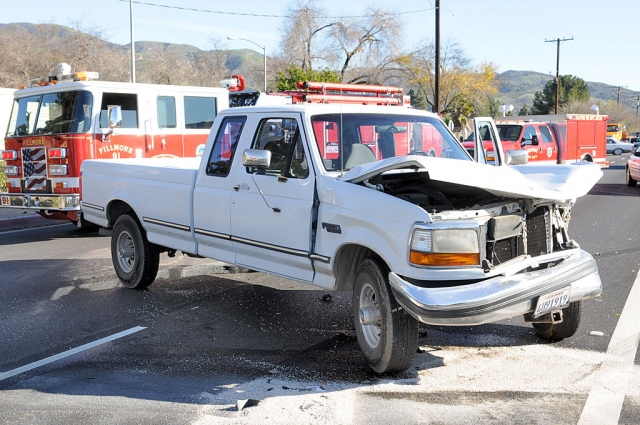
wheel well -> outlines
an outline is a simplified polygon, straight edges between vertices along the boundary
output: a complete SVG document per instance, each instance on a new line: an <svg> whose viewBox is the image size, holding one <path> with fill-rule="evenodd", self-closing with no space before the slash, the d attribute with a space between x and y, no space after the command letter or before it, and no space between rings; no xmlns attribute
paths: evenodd
<svg viewBox="0 0 640 425"><path fill-rule="evenodd" d="M585 154L581 159L581 161L589 162L593 162L593 159L590 154Z"/></svg>
<svg viewBox="0 0 640 425"><path fill-rule="evenodd" d="M115 200L110 203L107 208L107 214L110 226L113 226L118 218L122 215L134 211L127 203L123 201Z"/></svg>
<svg viewBox="0 0 640 425"><path fill-rule="evenodd" d="M334 264L334 274L336 278L336 290L341 291L349 291L353 289L356 271L360 263L367 258L376 258L388 269L385 261L376 253L370 249L359 245L352 244L341 247L336 254Z"/></svg>

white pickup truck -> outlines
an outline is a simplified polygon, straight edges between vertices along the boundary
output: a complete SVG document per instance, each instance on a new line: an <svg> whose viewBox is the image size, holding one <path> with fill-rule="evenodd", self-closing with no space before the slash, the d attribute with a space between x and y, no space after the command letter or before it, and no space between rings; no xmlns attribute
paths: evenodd
<svg viewBox="0 0 640 425"><path fill-rule="evenodd" d="M418 344L419 323L450 326L479 325L523 314L542 338L561 339L573 335L579 326L582 301L601 295L601 283L595 260L567 235L570 209L576 198L585 195L603 174L597 165L490 165L475 162L437 115L398 106L296 104L277 106L252 106L223 110L216 118L202 158L105 160L86 160L82 165L82 206L85 219L112 230L112 259L118 277L127 288L143 288L155 281L161 252L202 256L316 285L327 290L352 291L354 323L358 342L369 366L379 374L406 370L412 363Z"/></svg>

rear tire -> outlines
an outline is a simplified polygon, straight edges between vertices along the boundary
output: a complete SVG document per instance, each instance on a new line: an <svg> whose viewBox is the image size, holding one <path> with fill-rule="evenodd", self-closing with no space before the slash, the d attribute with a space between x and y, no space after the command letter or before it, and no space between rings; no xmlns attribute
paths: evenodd
<svg viewBox="0 0 640 425"><path fill-rule="evenodd" d="M623 153L622 149L618 148L614 150L613 154L616 155L621 155Z"/></svg>
<svg viewBox="0 0 640 425"><path fill-rule="evenodd" d="M631 177L629 168L627 165L626 170L626 180L627 186L632 187L636 187L637 183L637 181Z"/></svg>
<svg viewBox="0 0 640 425"><path fill-rule="evenodd" d="M534 323L533 326L536 332L536 334L543 338L551 340L559 340L573 336L576 333L581 321L582 302L579 301L569 304L569 306L562 310L563 316L563 322L554 324L548 323Z"/></svg>
<svg viewBox="0 0 640 425"><path fill-rule="evenodd" d="M359 266L356 273L353 302L355 327L358 343L367 362L374 371L380 374L386 374L406 371L411 365L418 347L419 327L419 322L405 311L397 302L388 283L388 271L381 263L373 259L365 259Z"/></svg>
<svg viewBox="0 0 640 425"><path fill-rule="evenodd" d="M119 217L114 225L111 242L112 261L118 277L125 287L135 289L143 289L147 287L155 280L159 267L159 257L160 251L158 246L149 242L144 231L135 218L125 213Z"/></svg>

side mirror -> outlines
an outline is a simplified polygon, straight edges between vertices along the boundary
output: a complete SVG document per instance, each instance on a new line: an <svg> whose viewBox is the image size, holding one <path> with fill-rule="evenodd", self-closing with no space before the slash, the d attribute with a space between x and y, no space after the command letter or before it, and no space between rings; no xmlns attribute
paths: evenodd
<svg viewBox="0 0 640 425"><path fill-rule="evenodd" d="M531 144L535 146L539 145L538 135L537 137L537 135L533 135L531 139L532 143Z"/></svg>
<svg viewBox="0 0 640 425"><path fill-rule="evenodd" d="M122 110L120 105L109 105L107 114L108 118L109 128L113 129L114 128L120 128L122 125Z"/></svg>
<svg viewBox="0 0 640 425"><path fill-rule="evenodd" d="M271 159L271 151L267 150L251 149L247 149L243 151L242 162L245 167L256 167L263 170L269 167Z"/></svg>

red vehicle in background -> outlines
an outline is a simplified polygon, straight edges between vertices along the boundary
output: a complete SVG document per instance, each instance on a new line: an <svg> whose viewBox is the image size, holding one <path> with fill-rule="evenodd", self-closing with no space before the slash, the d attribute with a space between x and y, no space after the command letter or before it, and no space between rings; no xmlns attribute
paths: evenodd
<svg viewBox="0 0 640 425"><path fill-rule="evenodd" d="M561 164L584 161L596 163L603 167L608 167L609 163L606 159L606 133L608 116L602 115L580 114L557 114L555 115L541 115L500 117L494 119L502 146L504 151L524 149L528 151L528 163L544 163ZM469 148L473 147L473 142L465 141L465 147ZM485 143L485 148L489 151L493 146L489 143ZM486 156L491 157L491 151Z"/></svg>
<svg viewBox="0 0 640 425"><path fill-rule="evenodd" d="M15 91L12 110L1 158L5 161L4 172L7 178L7 190L0 193L0 207L35 211L46 218L65 219L82 224L80 200L81 179L80 166L84 159L103 158L196 157L201 155L213 121L220 110L228 107L228 92L221 88L122 83L98 81L98 72L72 72L68 64L59 64L57 73L44 78L30 81L28 86Z"/></svg>

